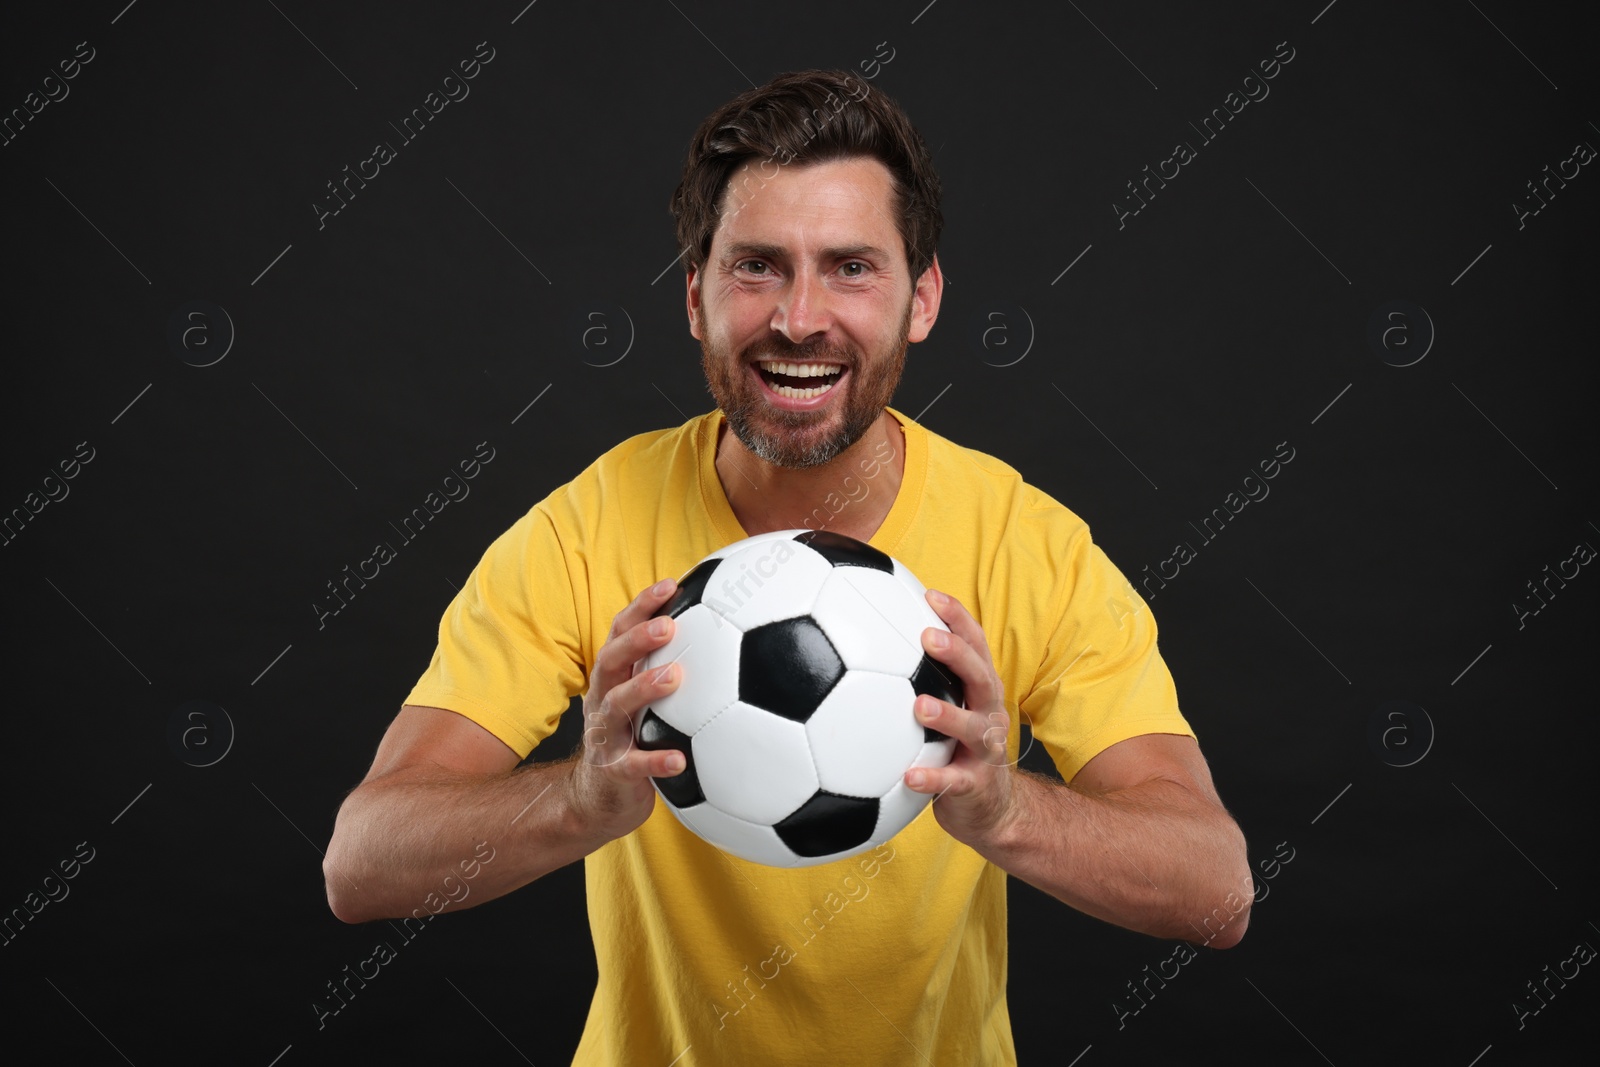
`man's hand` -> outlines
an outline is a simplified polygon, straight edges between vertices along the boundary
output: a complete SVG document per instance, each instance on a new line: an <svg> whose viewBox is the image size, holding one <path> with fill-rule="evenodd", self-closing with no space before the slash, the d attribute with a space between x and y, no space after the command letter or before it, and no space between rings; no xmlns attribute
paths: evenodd
<svg viewBox="0 0 1600 1067"><path fill-rule="evenodd" d="M965 709L926 695L916 698L915 709L920 722L959 741L951 761L945 768L919 768L906 772L906 785L919 792L935 794L934 815L942 827L955 838L975 848L988 837L1001 831L1014 814L1013 773L1005 751L1009 719L1005 709L1003 685L994 667L985 636L974 617L954 598L930 589L926 600L951 630L950 634L931 626L922 632L923 646L929 655L962 679L965 691Z"/></svg>
<svg viewBox="0 0 1600 1067"><path fill-rule="evenodd" d="M652 812L656 793L650 777L670 777L684 770L685 756L674 750L645 751L633 743L633 716L654 700L676 689L682 670L675 662L652 671L635 673L635 668L644 657L668 642L675 631L675 620L668 617L649 618L676 590L676 581L665 579L642 592L616 616L606 641L597 655L584 702L584 730L580 758L573 763L569 781L569 802L584 831L608 841L626 835L644 822Z"/></svg>
<svg viewBox="0 0 1600 1067"><path fill-rule="evenodd" d="M676 628L671 618L650 619L677 586L669 579L638 595L617 617L592 669L584 709L586 727L579 756L518 766L523 755L465 715L437 707L405 705L385 734L366 778L342 803L323 866L330 906L339 919L352 923L474 906L512 891L588 854L638 827L653 811L655 790L648 778L678 774L685 760L678 751L643 751L634 744L631 717L649 702L677 688L681 668L670 664L664 681L634 670L638 661L667 642ZM460 884L461 863L485 844L496 849L493 865L484 864L468 895L450 896L449 886ZM661 633L650 633L651 621L665 623Z"/></svg>
<svg viewBox="0 0 1600 1067"><path fill-rule="evenodd" d="M929 590L927 601L952 631L948 636L932 626L922 632L927 653L964 682L966 710L925 695L916 699L918 721L959 741L951 761L945 768L916 768L905 773L908 788L937 795L932 809L946 832L1006 871L1087 914L1154 936L1199 940L1218 949L1236 944L1246 929L1252 892L1243 836L1222 805L1194 738L1181 735L1146 734L1125 739L1094 756L1067 785L1016 769L1006 755L1008 722L1003 690L981 627L957 600Z"/></svg>

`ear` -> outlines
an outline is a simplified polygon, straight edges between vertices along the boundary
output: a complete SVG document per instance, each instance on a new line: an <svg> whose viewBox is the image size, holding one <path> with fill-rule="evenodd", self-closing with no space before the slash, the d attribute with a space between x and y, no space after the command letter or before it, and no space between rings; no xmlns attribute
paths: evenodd
<svg viewBox="0 0 1600 1067"><path fill-rule="evenodd" d="M922 341L930 334L938 313L945 281L936 255L930 264L917 281L912 298L913 304L907 339L910 344Z"/></svg>
<svg viewBox="0 0 1600 1067"><path fill-rule="evenodd" d="M697 284L699 276L699 269L691 267L686 273L686 308L688 316L691 336L697 340L703 340L700 307L700 297Z"/></svg>

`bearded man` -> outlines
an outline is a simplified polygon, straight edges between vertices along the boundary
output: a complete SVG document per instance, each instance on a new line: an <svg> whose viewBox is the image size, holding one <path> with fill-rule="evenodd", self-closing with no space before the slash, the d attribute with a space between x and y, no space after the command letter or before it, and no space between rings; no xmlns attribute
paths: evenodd
<svg viewBox="0 0 1600 1067"><path fill-rule="evenodd" d="M630 436L537 504L491 545L440 621L437 650L382 740L366 778L343 802L324 866L330 906L341 920L357 922L476 906L581 859L599 978L574 1064L1014 1064L1007 1003L1006 876L1018 877L1088 915L1155 936L1229 947L1244 934L1253 892L1242 834L1221 803L1160 653L1150 608L1091 539L1086 523L997 458L952 442L889 406L910 346L930 336L941 303L940 186L924 141L896 103L844 71L798 71L739 96L708 117L693 138L672 204L685 269L687 318L716 408L678 426ZM633 716L683 682L680 664L636 673L634 665L672 638L673 619L651 616L672 598L678 577L710 552L756 533L803 528L845 533L902 561L929 586L928 605L950 628L923 630L924 651L963 682L966 707L919 696L917 718L959 742L949 766L908 770L905 786L937 798L905 829L873 853L794 870L759 866L715 850L658 804L652 781L684 770L682 753L631 746ZM565 760L522 763L581 692L587 728L579 751ZM1024 719L1051 757L1063 782L1017 768ZM494 850L459 900L436 892L485 841Z"/></svg>

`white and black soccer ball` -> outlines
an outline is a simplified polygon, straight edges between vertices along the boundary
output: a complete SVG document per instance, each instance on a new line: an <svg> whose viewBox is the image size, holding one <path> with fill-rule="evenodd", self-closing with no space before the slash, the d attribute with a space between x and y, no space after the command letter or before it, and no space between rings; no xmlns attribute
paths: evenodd
<svg viewBox="0 0 1600 1067"><path fill-rule="evenodd" d="M921 634L926 627L949 629L926 603L925 588L902 563L865 543L837 533L799 529L757 535L714 552L684 575L674 596L654 614L676 618L674 637L635 666L647 670L675 660L681 667L678 687L637 714L635 740L644 749L676 748L685 754L686 768L677 776L653 779L660 796L683 825L715 846L744 859L772 866L809 866L848 857L889 840L921 812L931 798L906 788L903 773L913 766L941 767L951 760L956 741L917 722L912 703L923 693L964 707L962 680L923 652Z"/></svg>

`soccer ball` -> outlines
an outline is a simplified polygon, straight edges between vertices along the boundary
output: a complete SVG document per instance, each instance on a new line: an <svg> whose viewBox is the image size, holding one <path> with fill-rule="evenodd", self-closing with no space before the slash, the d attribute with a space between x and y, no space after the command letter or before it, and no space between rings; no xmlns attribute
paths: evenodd
<svg viewBox="0 0 1600 1067"><path fill-rule="evenodd" d="M945 766L952 757L956 741L917 722L912 703L923 693L964 707L963 685L953 671L924 654L920 635L926 627L947 628L924 600L925 588L901 562L862 542L836 533L800 529L757 535L713 552L684 575L674 596L655 613L676 618L674 637L635 664L642 671L675 661L681 665L678 688L637 713L634 738L643 749L683 751L687 767L677 776L653 779L660 797L687 828L712 844L746 860L779 867L809 866L844 858L881 844L909 824L931 799L906 787L902 778L908 768Z"/></svg>

